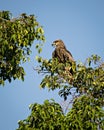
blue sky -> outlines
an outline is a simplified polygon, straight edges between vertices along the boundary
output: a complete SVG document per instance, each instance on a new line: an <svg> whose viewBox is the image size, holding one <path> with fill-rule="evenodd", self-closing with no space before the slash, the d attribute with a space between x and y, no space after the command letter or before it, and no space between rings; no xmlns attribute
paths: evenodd
<svg viewBox="0 0 104 130"><path fill-rule="evenodd" d="M46 38L46 42L43 48L42 54L41 55L45 58L50 59L53 49L51 45L52 42L57 39L62 39L64 42L67 48L72 54L75 60L84 62L86 58L93 54L97 54L100 55L104 60L104 0L42 0L28 0L24 1L20 0L16 1L12 0L0 0L0 10L10 10L14 17L16 17L22 13L33 14L38 17L37 18L38 22L43 26L45 33ZM18 126L17 121L23 119L24 119L28 116L30 112L28 108L29 104L37 102L38 103L42 103L46 99L54 98L57 102L61 103L63 101L62 100L57 94L58 91L49 92L47 91L49 90L45 89L44 90L39 88L39 85L43 76L44 75L39 75L33 70L33 66L36 66L37 64L35 60L36 52L34 44L32 48L33 53L31 55L31 62L24 64L24 67L26 71L27 76L26 74L25 80L24 82L17 80L9 84L8 81L5 86L6 87L0 87L0 130L15 130Z"/></svg>

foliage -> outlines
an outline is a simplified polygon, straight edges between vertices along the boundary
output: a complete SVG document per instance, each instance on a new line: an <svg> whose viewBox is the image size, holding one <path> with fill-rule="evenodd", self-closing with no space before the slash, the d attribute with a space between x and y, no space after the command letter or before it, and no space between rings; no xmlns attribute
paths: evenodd
<svg viewBox="0 0 104 130"><path fill-rule="evenodd" d="M68 100L68 103L66 108L69 112L64 112L63 107L53 101L54 102L45 101L43 105L37 104L33 104L31 108L31 112L30 116L26 119L22 121L19 121L19 126L18 130L41 130L39 129L45 130L45 129L49 130L53 130L57 129L64 130L103 130L104 128L104 67L103 62L102 62L100 57L96 55L93 55L87 59L85 63L85 64L80 63L76 64L64 63L58 63L57 59L47 60L40 57L37 57L38 63L39 61L40 66L35 69L40 73L44 74L44 77L40 85L42 89L43 88L48 87L49 90L52 90L59 89L59 95L65 99L63 100ZM67 109L69 104L72 104L72 108L69 110ZM70 76L70 69L72 69L74 73ZM70 99L66 98L70 95ZM32 122L31 120L32 117Z"/></svg>
<svg viewBox="0 0 104 130"><path fill-rule="evenodd" d="M8 80L10 83L12 79L20 79L24 80L24 77L25 73L24 69L21 65L21 63L23 63L29 60L29 56L31 52L31 47L33 43L34 40L41 41L45 41L44 32L42 28L39 24L33 14L28 16L28 15L24 13L20 15L20 16L16 18L12 18L12 14L8 11L1 11L0 14L0 84L4 85L6 79L7 80ZM39 44L37 44L36 47L38 50L38 52L41 52L41 49Z"/></svg>
<svg viewBox="0 0 104 130"><path fill-rule="evenodd" d="M68 103L64 111L63 106L60 105L53 100L50 101L45 99L44 104L39 104L35 103L30 105L31 114L25 120L21 120L18 122L19 126L18 130L58 130L56 129L63 130L104 130L104 63L102 62L100 57L96 55L93 55L86 60L85 64L79 63L59 63L57 59L53 59L47 60L37 56L36 58L40 65L35 69L40 73L45 74L40 84L40 87L43 88L47 87L50 90L54 90L59 89L59 95L69 102ZM42 28L37 21L34 15L28 15L24 13L17 18L12 18L12 14L8 11L1 11L0 14L0 72L0 84L4 85L6 79L7 79L10 83L12 79L20 79L24 80L25 72L23 66L22 68L22 63L26 62L29 58L31 51L31 47L34 40L45 42L44 32ZM35 44L39 54L42 50L40 42L39 44ZM69 111L68 107L71 103L72 107ZM73 74L69 72L72 70ZM70 99L67 97L70 96Z"/></svg>
<svg viewBox="0 0 104 130"><path fill-rule="evenodd" d="M96 55L92 55L91 57L87 59L85 64L80 63L76 65L74 64L70 65L70 63L58 63L57 59L55 60L45 60L40 57L37 58L37 59L40 64L39 68L37 68L39 74L40 73L44 73L45 75L40 85L43 88L48 87L50 91L51 90L54 90L58 88L62 90L59 91L59 94L65 98L70 94L72 94L72 91L70 91L74 88L76 92L76 94L82 95L83 94L89 94L93 96L99 101L99 97L101 102L102 103L99 103L104 105L103 96L104 98L104 66L101 65L103 64L100 57ZM68 70L65 68L70 68L73 70L74 74L70 76L69 69ZM102 98L102 102L101 100Z"/></svg>
<svg viewBox="0 0 104 130"><path fill-rule="evenodd" d="M67 119L70 125L71 129L72 130L103 130L104 128L104 110L98 105L96 105L96 98L95 100L93 96L85 95L83 95L81 96L80 97L75 99L71 111L69 111L67 115Z"/></svg>
<svg viewBox="0 0 104 130"><path fill-rule="evenodd" d="M54 100L50 101L50 102L47 100L43 102L45 103L41 105L36 103L31 105L30 104L31 114L26 120L20 121L19 122L19 129L16 130L51 130L64 129L65 121L64 122L65 117L64 119L64 113L63 115L62 109L59 104L54 102Z"/></svg>

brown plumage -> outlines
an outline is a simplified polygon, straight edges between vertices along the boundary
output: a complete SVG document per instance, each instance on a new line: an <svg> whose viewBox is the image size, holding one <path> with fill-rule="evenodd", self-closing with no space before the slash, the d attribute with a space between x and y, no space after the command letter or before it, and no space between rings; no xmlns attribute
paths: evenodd
<svg viewBox="0 0 104 130"><path fill-rule="evenodd" d="M62 66L61 71L59 70L60 68L57 70L57 72L59 76L60 79L65 79L62 81L67 81L68 83L72 85L74 80L73 75L75 72L74 68L73 70L75 63L75 62L72 55L66 48L62 40L55 40L52 45L55 46L55 50L53 51L52 56L53 60L56 59L58 60L59 64L61 63L65 65L66 66ZM67 99L67 93L63 93L66 94L65 96L64 94L64 100L66 100ZM67 64L68 63L70 64Z"/></svg>
<svg viewBox="0 0 104 130"><path fill-rule="evenodd" d="M65 63L63 64L68 63L71 65L65 67L64 69L64 73L67 73L69 75L73 75L73 74L75 71L76 67L75 66L72 70L72 67L73 65L76 66L76 64L71 53L67 50L62 40L55 40L52 45L56 47L52 54L52 58L55 59L55 58L58 59L59 64L60 63Z"/></svg>
<svg viewBox="0 0 104 130"><path fill-rule="evenodd" d="M53 53L52 54L52 58L57 58L60 63L71 62L75 62L72 55L66 48L62 40L55 40L52 45L54 45L56 47Z"/></svg>

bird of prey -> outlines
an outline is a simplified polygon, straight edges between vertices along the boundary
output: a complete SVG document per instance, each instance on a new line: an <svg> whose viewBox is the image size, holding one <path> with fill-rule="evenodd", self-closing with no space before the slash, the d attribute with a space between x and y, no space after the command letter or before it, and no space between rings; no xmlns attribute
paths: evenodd
<svg viewBox="0 0 104 130"><path fill-rule="evenodd" d="M62 40L58 39L60 40L55 40L52 45L53 46L55 46L56 47L53 53L52 54L52 58L57 58L59 63L64 63L68 62L72 63L70 62L75 62L72 55L66 48Z"/></svg>
<svg viewBox="0 0 104 130"><path fill-rule="evenodd" d="M62 68L58 67L60 68L55 72L57 72L60 79L62 79L62 82L66 82L66 81L70 84L72 85L74 80L73 75L75 72L74 66L76 66L76 64L71 53L67 50L65 46L63 41L59 39L60 40L55 40L52 45L53 46L55 46L55 49L52 54L52 58L53 60L56 59L57 59L57 60L60 65L61 62L62 66ZM64 100L66 100L68 95L67 94L66 92L63 92L64 98ZM65 66L63 66L64 63ZM60 70L61 68L61 72Z"/></svg>
<svg viewBox="0 0 104 130"><path fill-rule="evenodd" d="M53 59L57 59L59 63L63 63L64 64L69 63L70 65L65 67L64 70L64 72L68 74L69 75L73 75L74 71L75 73L76 68L76 64L71 53L67 50L62 40L58 39L60 40L55 40L52 45L55 46L55 50L53 51L52 56ZM72 70L72 66L74 65L74 67Z"/></svg>

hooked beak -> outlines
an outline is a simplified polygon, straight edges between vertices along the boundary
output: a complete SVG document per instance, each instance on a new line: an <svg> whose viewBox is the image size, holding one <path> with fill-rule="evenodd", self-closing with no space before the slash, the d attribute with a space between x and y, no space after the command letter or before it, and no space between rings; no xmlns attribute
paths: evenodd
<svg viewBox="0 0 104 130"><path fill-rule="evenodd" d="M54 46L56 45L54 41L51 45Z"/></svg>

